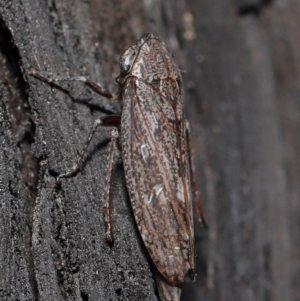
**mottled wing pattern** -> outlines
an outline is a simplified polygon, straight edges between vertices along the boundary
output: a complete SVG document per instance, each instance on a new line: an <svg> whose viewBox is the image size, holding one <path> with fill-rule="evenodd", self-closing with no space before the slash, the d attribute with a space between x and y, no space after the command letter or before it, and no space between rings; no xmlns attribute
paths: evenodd
<svg viewBox="0 0 300 301"><path fill-rule="evenodd" d="M181 101L177 101L175 107L160 95L158 91L141 79L132 78L127 81L123 95L124 106L122 114L121 131L123 160L127 185L134 214L141 236L156 267L169 282L174 284L183 282L185 274L194 267L194 253L193 220L192 216L189 165L185 136L185 127Z"/></svg>

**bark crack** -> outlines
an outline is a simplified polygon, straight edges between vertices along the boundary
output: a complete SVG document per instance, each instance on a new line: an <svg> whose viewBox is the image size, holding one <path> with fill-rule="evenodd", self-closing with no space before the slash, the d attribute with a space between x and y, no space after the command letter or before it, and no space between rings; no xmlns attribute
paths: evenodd
<svg viewBox="0 0 300 301"><path fill-rule="evenodd" d="M253 2L250 1L246 1L246 3L242 3L238 4L238 12L240 16L251 15L253 15L257 17L259 16L262 10L271 4L273 0L262 0Z"/></svg>
<svg viewBox="0 0 300 301"><path fill-rule="evenodd" d="M20 249L20 254L23 254L26 264L29 281L34 300L38 300L38 290L34 270L34 265L32 253L32 244L31 240L32 234L32 220L35 201L37 194L37 190L39 167L39 160L32 155L31 150L31 145L34 141L35 131L35 125L32 119L32 114L27 95L28 84L24 81L21 65L21 58L18 49L15 44L11 33L4 20L0 18L0 73L3 84L6 97L5 105L8 119L13 136L13 140L19 151L18 156L18 174L15 176L14 183L10 183L10 190L15 197L15 205L13 210L20 210L19 212L15 212L12 216L18 215L22 222L15 227L24 227L24 230L19 232L19 242L17 245Z"/></svg>

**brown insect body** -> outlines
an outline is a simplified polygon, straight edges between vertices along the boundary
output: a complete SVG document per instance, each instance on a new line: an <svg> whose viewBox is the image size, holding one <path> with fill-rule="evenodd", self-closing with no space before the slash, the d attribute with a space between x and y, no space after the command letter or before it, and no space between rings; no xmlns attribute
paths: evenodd
<svg viewBox="0 0 300 301"><path fill-rule="evenodd" d="M121 128L121 137L123 160L127 186L136 222L146 247L157 269L171 285L178 285L184 282L185 275L194 270L194 236L192 212L192 198L189 159L187 148L185 122L183 112L183 102L182 79L179 71L163 42L152 35L147 35L126 50L120 59L121 73L117 80L122 85L124 106L122 111Z"/></svg>
<svg viewBox="0 0 300 301"><path fill-rule="evenodd" d="M95 121L88 138L76 164L71 170L58 176L57 181L75 175L79 169L83 158L96 130L100 126L112 126L109 158L108 162L103 212L106 229L106 241L112 241L109 198L113 158L118 144L119 134L117 128L121 127L121 143L126 182L134 215L140 234L157 270L156 277L161 301L179 301L181 292L180 285L184 282L186 274L194 279L194 235L192 203L192 181L189 148L187 144L187 137L186 126L183 111L183 100L182 79L178 68L162 41L149 33L130 46L123 54L120 59L120 75L115 79L119 85L119 93L115 96L97 84L84 77L59 77L47 79L35 71L30 71L30 75L50 85L57 81L78 81L82 82L99 94L112 100L123 100L123 109L121 118L117 115L111 115ZM199 207L200 216L198 221L205 224Z"/></svg>

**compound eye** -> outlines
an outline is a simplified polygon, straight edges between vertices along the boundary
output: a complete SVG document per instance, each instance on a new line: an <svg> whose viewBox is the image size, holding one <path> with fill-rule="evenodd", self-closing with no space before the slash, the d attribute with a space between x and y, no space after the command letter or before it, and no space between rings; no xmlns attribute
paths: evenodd
<svg viewBox="0 0 300 301"><path fill-rule="evenodd" d="M129 73L131 69L137 54L138 53L134 50L136 49L128 48L123 54L120 59L120 67L121 73L125 73L125 74Z"/></svg>
<svg viewBox="0 0 300 301"><path fill-rule="evenodd" d="M120 64L120 68L122 73L128 73L130 71L131 67L131 66L130 64L126 64L126 62L124 62Z"/></svg>

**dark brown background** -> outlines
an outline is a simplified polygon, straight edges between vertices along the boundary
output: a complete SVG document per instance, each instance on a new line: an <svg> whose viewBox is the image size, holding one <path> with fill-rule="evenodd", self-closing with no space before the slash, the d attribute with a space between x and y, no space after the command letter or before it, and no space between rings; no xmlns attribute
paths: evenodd
<svg viewBox="0 0 300 301"><path fill-rule="evenodd" d="M113 214L115 243L111 249L104 241L104 225L100 211L104 182L108 136L108 129L99 130L90 149L82 171L75 178L64 180L61 191L50 188L56 174L64 171L73 164L95 118L117 111L120 107L98 96L79 84L63 84L66 91L58 90L29 77L27 72L33 68L47 74L69 75L86 75L112 90L116 89L112 78L118 73L118 59L121 51L146 32L152 32L164 40L180 65L184 76L186 112L192 128L192 140L205 213L209 226L208 232L197 229L196 239L198 276L196 282L185 286L182 300L299 301L300 297L300 174L299 170L300 146L299 130L300 122L300 0L186 0L143 0L112 1L108 0L2 0L0 6L0 279L0 300L68 300L93 301L128 300L132 301L157 300L151 265L135 227L125 186L121 161L117 162L113 179ZM49 188L38 186L38 178L43 179ZM41 168L40 163L46 159L49 164Z"/></svg>

